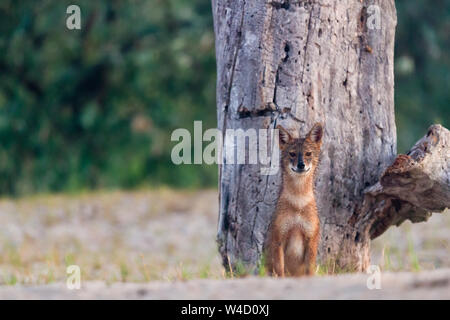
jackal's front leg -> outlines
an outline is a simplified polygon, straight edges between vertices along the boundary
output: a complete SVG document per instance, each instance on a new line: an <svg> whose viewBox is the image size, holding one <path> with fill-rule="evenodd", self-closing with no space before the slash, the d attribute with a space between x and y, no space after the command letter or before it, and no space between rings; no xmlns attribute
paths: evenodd
<svg viewBox="0 0 450 320"><path fill-rule="evenodd" d="M305 265L306 275L313 275L315 274L316 266L317 248L318 244L318 239L312 238L314 239L310 239L307 242L305 250L305 259L304 261Z"/></svg>
<svg viewBox="0 0 450 320"><path fill-rule="evenodd" d="M284 250L282 245L281 244L277 244L273 249L274 251L272 255L273 259L273 264L272 262L273 269L272 271L274 275L281 277L285 277L284 268L285 265L284 260Z"/></svg>

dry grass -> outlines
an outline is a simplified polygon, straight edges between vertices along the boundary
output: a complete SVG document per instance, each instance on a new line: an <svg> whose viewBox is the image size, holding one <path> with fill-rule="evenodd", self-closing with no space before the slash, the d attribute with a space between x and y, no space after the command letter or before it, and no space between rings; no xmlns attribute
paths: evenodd
<svg viewBox="0 0 450 320"><path fill-rule="evenodd" d="M156 280L183 280L197 278L226 278L218 257L215 239L217 219L217 192L213 190L193 192L162 189L149 191L96 193L73 196L67 195L39 196L16 200L0 199L0 284L45 284L66 279L66 266L73 264L80 266L83 280L100 280L108 282L144 282ZM428 223L413 225L406 223L399 228L392 228L373 243L373 264L379 264L383 270L400 271L413 271L446 267L450 267L450 233L450 214L434 216Z"/></svg>
<svg viewBox="0 0 450 320"><path fill-rule="evenodd" d="M216 225L217 195L215 191L189 192L177 192L164 189L155 191L99 193L75 196L39 196L15 201L7 199L0 201L0 284L43 284L66 279L66 266L73 264L80 265L83 280L103 280L108 282L127 281L139 282L144 281L182 279L205 277L223 277L223 270L220 265L215 242Z"/></svg>
<svg viewBox="0 0 450 320"><path fill-rule="evenodd" d="M431 270L441 268L450 268L450 212L447 211L441 214L435 213L427 222L414 224L408 221L404 223L399 227L393 227L372 243L372 263L380 266L382 270L393 271L412 271Z"/></svg>

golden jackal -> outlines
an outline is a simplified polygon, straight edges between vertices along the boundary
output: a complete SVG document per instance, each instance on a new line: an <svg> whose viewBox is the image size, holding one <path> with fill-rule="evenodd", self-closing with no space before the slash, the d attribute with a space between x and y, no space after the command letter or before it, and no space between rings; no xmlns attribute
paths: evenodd
<svg viewBox="0 0 450 320"><path fill-rule="evenodd" d="M304 139L295 139L282 127L278 125L281 154L282 187L273 220L270 226L266 245L267 269L270 274L281 277L288 276L314 275L319 235L319 218L313 189L316 170L318 165L323 133L323 127L320 123L316 123Z"/></svg>

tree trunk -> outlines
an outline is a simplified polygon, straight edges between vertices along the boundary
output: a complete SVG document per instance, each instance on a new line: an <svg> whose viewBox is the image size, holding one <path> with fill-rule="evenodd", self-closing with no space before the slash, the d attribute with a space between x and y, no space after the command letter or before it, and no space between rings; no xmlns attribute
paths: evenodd
<svg viewBox="0 0 450 320"><path fill-rule="evenodd" d="M305 135L314 122L320 121L326 126L321 159L316 181L316 195L321 221L321 239L319 249L320 263L333 263L336 267L347 270L363 270L368 266L370 238L381 231L367 231L375 222L368 207L368 199L363 206L365 188L377 184L383 172L396 158L396 131L394 115L394 41L396 18L394 0L357 1L353 0L292 1L286 0L212 0L216 40L217 78L217 107L218 127L225 134L226 129L273 129L279 124ZM226 268L242 263L248 267L256 266L260 259L266 234L276 203L280 186L280 175L260 175L260 165L242 164L222 164L219 169L220 207L218 229L219 250Z"/></svg>

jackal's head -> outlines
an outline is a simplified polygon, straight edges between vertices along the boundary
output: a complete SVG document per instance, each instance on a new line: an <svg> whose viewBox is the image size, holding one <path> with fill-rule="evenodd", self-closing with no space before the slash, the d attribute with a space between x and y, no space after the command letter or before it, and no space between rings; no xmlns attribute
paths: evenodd
<svg viewBox="0 0 450 320"><path fill-rule="evenodd" d="M281 164L283 172L289 174L293 174L308 175L314 172L318 164L323 134L323 125L317 122L312 128L305 138L293 138L291 134L281 126L276 126L279 131L279 143L281 151Z"/></svg>

